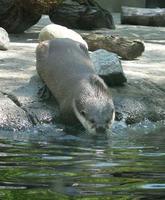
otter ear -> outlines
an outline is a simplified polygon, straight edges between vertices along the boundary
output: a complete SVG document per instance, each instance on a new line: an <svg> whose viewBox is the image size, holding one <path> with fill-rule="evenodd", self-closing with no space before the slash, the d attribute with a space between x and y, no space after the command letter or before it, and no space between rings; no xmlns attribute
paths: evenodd
<svg viewBox="0 0 165 200"><path fill-rule="evenodd" d="M107 87L103 80L97 75L93 74L95 75L91 75L89 81L90 79L90 83L91 85L96 87L96 86L102 90L105 91L107 91Z"/></svg>
<svg viewBox="0 0 165 200"><path fill-rule="evenodd" d="M88 49L87 48L84 44L80 43L79 46L82 51L89 57Z"/></svg>

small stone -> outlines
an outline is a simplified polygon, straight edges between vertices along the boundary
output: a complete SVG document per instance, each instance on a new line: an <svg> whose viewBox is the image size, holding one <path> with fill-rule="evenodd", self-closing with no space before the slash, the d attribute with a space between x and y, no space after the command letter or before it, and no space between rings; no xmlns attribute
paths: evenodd
<svg viewBox="0 0 165 200"><path fill-rule="evenodd" d="M121 63L120 59L119 59L117 54L109 52L103 49L99 49L90 54L90 56L94 64L96 72L100 77L102 77L107 84L107 85L112 86L120 86L124 84L127 80L124 74Z"/></svg>
<svg viewBox="0 0 165 200"><path fill-rule="evenodd" d="M0 27L0 50L8 50L10 41L8 34L6 30Z"/></svg>

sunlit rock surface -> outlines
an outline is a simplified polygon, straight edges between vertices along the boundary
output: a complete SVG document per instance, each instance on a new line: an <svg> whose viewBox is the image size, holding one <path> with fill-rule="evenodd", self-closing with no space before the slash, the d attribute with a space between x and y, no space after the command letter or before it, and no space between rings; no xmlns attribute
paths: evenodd
<svg viewBox="0 0 165 200"><path fill-rule="evenodd" d="M142 122L147 119L151 121L159 121L165 118L164 108L165 90L165 44L165 28L142 27L121 25L116 25L117 29L113 31L113 34L117 33L123 36L127 36L131 38L144 39L146 49L143 55L136 60L130 61L121 60L124 72L127 79L126 86L110 88L114 101L116 109L116 120L130 124L140 122ZM45 123L54 123L58 117L58 110L54 100L46 102L39 99L37 93L42 84L41 80L36 74L35 63L36 65L35 54L35 49L38 43L38 35L41 29L50 22L46 16L43 16L42 20L36 25L30 29L24 34L14 35L10 35L11 43L10 49L7 51L1 51L0 58L0 85L1 97L7 101L6 108L1 114L0 127L2 127L4 123L4 117L10 112L11 117L6 120L9 122L12 117L12 121L15 129L20 129L20 123L22 128L30 126ZM5 108L3 103L0 104L0 109ZM10 123L5 124L11 127Z"/></svg>

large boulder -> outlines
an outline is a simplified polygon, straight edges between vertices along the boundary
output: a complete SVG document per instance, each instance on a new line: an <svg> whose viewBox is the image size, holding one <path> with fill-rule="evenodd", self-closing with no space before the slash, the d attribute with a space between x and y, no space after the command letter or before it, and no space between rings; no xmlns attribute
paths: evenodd
<svg viewBox="0 0 165 200"><path fill-rule="evenodd" d="M0 0L0 16L6 13L14 4L15 0Z"/></svg>
<svg viewBox="0 0 165 200"><path fill-rule="evenodd" d="M0 27L0 50L7 50L9 46L10 40L8 34L5 29L4 29Z"/></svg>
<svg viewBox="0 0 165 200"><path fill-rule="evenodd" d="M69 28L78 29L93 30L91 29L105 28L114 29L115 27L114 23L113 18L110 12L100 7L99 4L93 1L92 5L85 3L87 1L81 1L83 2L81 5L77 3L74 4L65 3L62 4L57 7L52 8L49 13L50 20L54 23L60 24L68 27Z"/></svg>
<svg viewBox="0 0 165 200"><path fill-rule="evenodd" d="M41 17L42 12L41 12L39 8L36 11L37 6L35 7L33 0L0 0L0 27L3 27L9 33L19 33L23 32L30 27L38 22Z"/></svg>

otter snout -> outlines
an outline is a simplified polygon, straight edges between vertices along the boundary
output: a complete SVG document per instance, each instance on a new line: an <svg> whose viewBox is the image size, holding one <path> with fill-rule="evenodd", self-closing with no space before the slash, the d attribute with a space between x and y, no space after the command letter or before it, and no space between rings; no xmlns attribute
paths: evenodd
<svg viewBox="0 0 165 200"><path fill-rule="evenodd" d="M96 124L93 126L93 130L94 129L96 133L100 134L105 133L109 130L110 130L110 128L113 122L113 119L111 122L102 124Z"/></svg>
<svg viewBox="0 0 165 200"><path fill-rule="evenodd" d="M104 107L100 107L98 104L94 105L88 102L84 103L81 105L78 103L82 101L76 102L74 99L73 104L73 109L77 118L84 127L89 133L96 134L101 134L108 133L108 132L110 129L115 117L115 112L114 108L113 103L105 105L106 109ZM85 111L84 106L84 104L86 109Z"/></svg>
<svg viewBox="0 0 165 200"><path fill-rule="evenodd" d="M99 126L97 127L96 128L96 133L105 133L107 129L105 127Z"/></svg>
<svg viewBox="0 0 165 200"><path fill-rule="evenodd" d="M106 133L110 130L111 124L106 124L102 125L94 124L96 125L92 125L90 129L88 129L89 132L95 134L105 134Z"/></svg>

